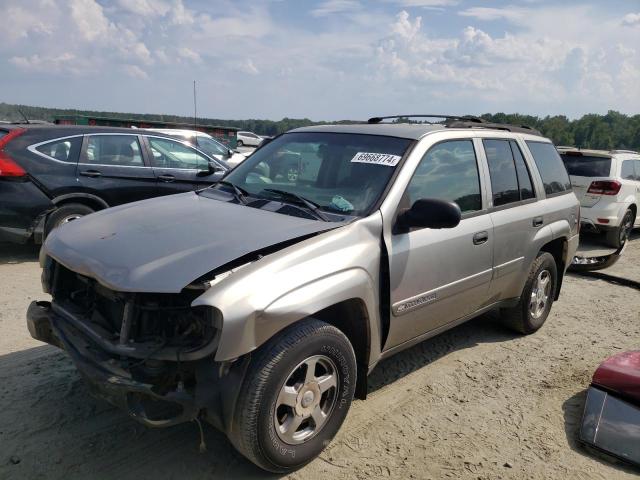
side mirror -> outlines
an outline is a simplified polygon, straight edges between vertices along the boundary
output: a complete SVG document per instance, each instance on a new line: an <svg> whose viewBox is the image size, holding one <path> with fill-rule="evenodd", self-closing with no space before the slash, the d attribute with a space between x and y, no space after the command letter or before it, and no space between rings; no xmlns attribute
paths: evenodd
<svg viewBox="0 0 640 480"><path fill-rule="evenodd" d="M204 170L199 170L196 175L199 177L211 175L224 169L221 168L213 162L209 162L208 165L208 169Z"/></svg>
<svg viewBox="0 0 640 480"><path fill-rule="evenodd" d="M397 233L409 231L412 227L419 228L429 228L433 229L454 228L460 223L462 214L459 206L455 203L437 199L426 198L416 200L409 209L405 210L398 215L396 226Z"/></svg>

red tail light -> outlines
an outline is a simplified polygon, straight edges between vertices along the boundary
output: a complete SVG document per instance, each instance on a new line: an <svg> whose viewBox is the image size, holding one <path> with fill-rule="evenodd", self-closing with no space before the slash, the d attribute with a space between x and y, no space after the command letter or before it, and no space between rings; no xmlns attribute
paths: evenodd
<svg viewBox="0 0 640 480"><path fill-rule="evenodd" d="M13 139L25 132L25 129L14 129L0 139L0 177L22 177L26 176L25 170L16 163L5 151L6 145Z"/></svg>
<svg viewBox="0 0 640 480"><path fill-rule="evenodd" d="M593 194L606 195L617 195L621 188L621 183L617 181L593 181L588 188L587 193Z"/></svg>

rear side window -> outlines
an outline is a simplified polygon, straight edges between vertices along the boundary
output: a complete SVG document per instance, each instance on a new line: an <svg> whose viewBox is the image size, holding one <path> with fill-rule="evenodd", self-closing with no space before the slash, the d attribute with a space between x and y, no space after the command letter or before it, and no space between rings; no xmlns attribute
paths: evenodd
<svg viewBox="0 0 640 480"><path fill-rule="evenodd" d="M611 166L611 159L606 157L586 156L579 154L566 153L561 156L569 175L585 177L606 177L610 176Z"/></svg>
<svg viewBox="0 0 640 480"><path fill-rule="evenodd" d="M52 141L44 144L37 147L36 150L41 153L56 160L73 163L77 162L79 152L81 145L81 137L64 139Z"/></svg>
<svg viewBox="0 0 640 480"><path fill-rule="evenodd" d="M84 162L91 164L109 165L118 166L144 166L139 142L137 136L133 135L93 135L88 137L87 149Z"/></svg>
<svg viewBox="0 0 640 480"><path fill-rule="evenodd" d="M493 198L493 206L496 207L523 200L529 199L534 197L533 189L529 173L523 157L516 141L488 139L483 141L489 167Z"/></svg>
<svg viewBox="0 0 640 480"><path fill-rule="evenodd" d="M8 132L3 130L0 130L0 139L6 135L8 134Z"/></svg>
<svg viewBox="0 0 640 480"><path fill-rule="evenodd" d="M458 203L462 213L482 210L478 169L476 156L472 141L468 140L457 140L439 143L430 149L421 160L408 187L409 200L411 204L422 198L434 198Z"/></svg>
<svg viewBox="0 0 640 480"><path fill-rule="evenodd" d="M543 182L544 188L547 195L566 192L571 190L571 185L567 171L558 153L553 144L544 142L525 141L533 157L538 169Z"/></svg>
<svg viewBox="0 0 640 480"><path fill-rule="evenodd" d="M520 199L516 169L510 145L508 141L504 140L483 140L489 168L493 197L493 205L496 207L510 203L519 201Z"/></svg>
<svg viewBox="0 0 640 480"><path fill-rule="evenodd" d="M638 176L636 170L639 165L634 168L634 163L640 164L640 161L628 160L622 161L621 174L621 178L629 180L637 180Z"/></svg>

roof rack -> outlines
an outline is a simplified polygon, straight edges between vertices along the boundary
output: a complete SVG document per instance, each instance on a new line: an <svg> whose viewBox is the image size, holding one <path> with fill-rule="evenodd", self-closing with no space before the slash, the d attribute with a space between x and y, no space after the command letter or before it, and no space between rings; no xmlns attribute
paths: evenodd
<svg viewBox="0 0 640 480"><path fill-rule="evenodd" d="M495 123L489 122L482 118L470 115L460 116L433 114L419 114L415 115L398 115L374 117L368 119L368 123L373 124L377 124L386 119L411 118L438 118L444 121L432 122L427 121L428 124L440 124L450 128L479 128L494 129L520 133L525 133L539 136L543 136L541 132L527 125L515 125Z"/></svg>
<svg viewBox="0 0 640 480"><path fill-rule="evenodd" d="M380 123L386 119L411 118L440 118L446 120L461 120L478 123L485 123L486 121L481 118L469 115L465 116L439 115L438 114L418 114L414 115L397 115L374 117L368 119L368 124L375 124ZM442 123L440 122L425 122L430 124L433 123Z"/></svg>

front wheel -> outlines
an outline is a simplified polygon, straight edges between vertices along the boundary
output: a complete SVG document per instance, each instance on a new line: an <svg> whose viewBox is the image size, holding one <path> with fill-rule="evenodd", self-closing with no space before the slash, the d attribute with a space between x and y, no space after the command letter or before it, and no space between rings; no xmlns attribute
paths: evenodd
<svg viewBox="0 0 640 480"><path fill-rule="evenodd" d="M541 328L548 316L555 297L557 281L557 269L554 257L549 252L539 252L531 267L528 277L517 305L511 308L503 308L500 312L501 318L506 325L516 331L523 334L531 334Z"/></svg>
<svg viewBox="0 0 640 480"><path fill-rule="evenodd" d="M286 473L301 467L317 457L330 442L344 421L354 395L356 380L356 365L354 351L349 341L341 331L326 323L311 318L289 327L255 352L239 394L230 439L234 445L244 456L263 469L277 473Z"/></svg>
<svg viewBox="0 0 640 480"><path fill-rule="evenodd" d="M616 249L622 247L626 242L633 228L635 217L632 210L628 209L625 214L621 223L617 228L607 231L606 236L606 241L608 245Z"/></svg>
<svg viewBox="0 0 640 480"><path fill-rule="evenodd" d="M47 237L52 230L60 226L73 221L94 212L93 209L83 204L73 203L65 204L59 207L50 214L46 221L44 230L45 238Z"/></svg>

